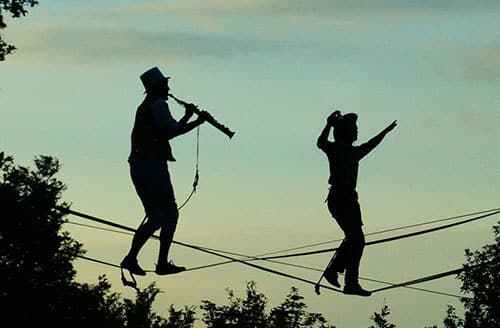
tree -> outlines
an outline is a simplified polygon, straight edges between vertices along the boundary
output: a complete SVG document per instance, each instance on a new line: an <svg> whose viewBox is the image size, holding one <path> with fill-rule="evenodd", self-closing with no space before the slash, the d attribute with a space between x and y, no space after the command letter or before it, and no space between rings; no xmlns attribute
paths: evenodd
<svg viewBox="0 0 500 328"><path fill-rule="evenodd" d="M229 305L218 306L213 302L206 300L202 301L201 309L204 311L202 319L207 328L218 328L222 327L227 328L235 327L248 328L278 328L282 327L293 328L333 328L321 314L315 313L310 313L306 311L307 306L302 302L303 297L299 295L297 288L292 287L290 292L286 297L285 301L275 308L271 309L269 316L265 311L267 304L267 298L261 293L257 292L255 282L248 282L246 289L246 299L235 297L233 290L228 290L228 295Z"/></svg>
<svg viewBox="0 0 500 328"><path fill-rule="evenodd" d="M448 306L447 311L447 315L443 321L444 325L445 328L458 328L463 327L463 320L458 317L453 306L449 305Z"/></svg>
<svg viewBox="0 0 500 328"><path fill-rule="evenodd" d="M446 328L474 328L479 327L500 328L500 262L500 223L493 227L495 238L495 243L484 246L481 250L473 251L466 249L465 252L467 262L464 266L464 271L458 276L462 281L462 285L461 290L466 293L470 293L471 297L461 299L465 309L464 318L462 319L457 316L453 307L449 306L444 323Z"/></svg>
<svg viewBox="0 0 500 328"><path fill-rule="evenodd" d="M0 168L2 172L0 179L0 207L2 211L0 250L0 293L7 314L16 314L21 321L29 318L25 314L34 312L41 320L57 314L57 309L51 307L55 303L65 304L60 298L72 284L75 273L71 262L75 257L82 254L81 244L71 239L67 233L61 233L60 228L63 222L63 214L56 210L57 206L66 207L68 205L60 202L60 195L65 186L53 177L59 168L59 163L50 157L42 156L35 159L36 170L13 165L13 157L5 156L2 151L0 155ZM45 308L47 295L56 302Z"/></svg>
<svg viewBox="0 0 500 328"><path fill-rule="evenodd" d="M299 295L297 287L292 287L290 292L286 297L285 301L275 308L270 311L269 319L270 327L287 327L294 328L307 327L330 328L334 328L333 326L329 325L327 320L323 316L322 314L316 313L309 313L306 311L307 305L302 301L303 297Z"/></svg>
<svg viewBox="0 0 500 328"><path fill-rule="evenodd" d="M10 14L14 18L18 18L24 16L28 13L27 7L33 7L38 4L38 0L0 0L0 31L6 28L7 26L4 20L3 11L5 11ZM6 55L10 54L17 48L12 45L5 42L2 38L0 33L0 61L4 61Z"/></svg>
<svg viewBox="0 0 500 328"><path fill-rule="evenodd" d="M375 326L372 325L368 328L395 328L396 326L388 321L387 318L390 314L390 310L388 306L384 305L382 308L380 313L374 312L372 316L370 318L375 324Z"/></svg>
<svg viewBox="0 0 500 328"><path fill-rule="evenodd" d="M151 310L155 298L159 291L153 284L137 292L135 301L121 299L119 295L110 291L111 287L105 276L99 277L97 285L74 282L75 272L72 261L84 253L81 244L71 238L69 234L61 230L64 219L64 210L69 205L61 201L61 194L65 187L55 176L60 166L57 160L48 156L38 156L35 160L35 169L15 165L12 157L0 152L0 319L3 327L86 327L171 328L176 327L191 328L194 321L194 312L192 308L177 311L171 306L168 320L162 318Z"/></svg>

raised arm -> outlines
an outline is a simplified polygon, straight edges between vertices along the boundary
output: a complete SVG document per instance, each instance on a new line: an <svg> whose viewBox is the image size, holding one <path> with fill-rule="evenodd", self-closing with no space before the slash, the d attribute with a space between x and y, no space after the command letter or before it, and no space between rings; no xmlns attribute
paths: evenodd
<svg viewBox="0 0 500 328"><path fill-rule="evenodd" d="M332 127L332 126L327 123L323 129L317 140L317 147L321 149L324 149L328 142L328 136Z"/></svg>
<svg viewBox="0 0 500 328"><path fill-rule="evenodd" d="M317 140L317 147L321 149L324 149L328 143L328 137L333 126L334 121L340 116L340 111L335 111L331 114L330 114L328 118L325 126L319 136Z"/></svg>
<svg viewBox="0 0 500 328"><path fill-rule="evenodd" d="M397 121L395 120L390 124L383 130L378 134L365 143L359 146L359 148L361 151L360 158L364 157L376 147L377 147L387 134L394 129L397 125Z"/></svg>

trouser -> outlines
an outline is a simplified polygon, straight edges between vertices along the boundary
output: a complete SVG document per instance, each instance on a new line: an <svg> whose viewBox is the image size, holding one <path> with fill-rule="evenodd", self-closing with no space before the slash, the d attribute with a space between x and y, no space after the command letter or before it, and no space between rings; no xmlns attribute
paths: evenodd
<svg viewBox="0 0 500 328"><path fill-rule="evenodd" d="M345 238L337 250L327 270L330 270L342 273L345 269L345 285L354 285L358 284L359 271L359 267L365 243L364 234L362 230L362 223L360 205L359 205L356 192L336 192L331 189L328 196L327 202L329 211L344 233Z"/></svg>
<svg viewBox="0 0 500 328"><path fill-rule="evenodd" d="M179 215L173 189L171 182L167 164L165 161L141 159L129 159L130 169L130 174L137 193L143 205L147 218L143 224L156 230L163 227L175 230Z"/></svg>

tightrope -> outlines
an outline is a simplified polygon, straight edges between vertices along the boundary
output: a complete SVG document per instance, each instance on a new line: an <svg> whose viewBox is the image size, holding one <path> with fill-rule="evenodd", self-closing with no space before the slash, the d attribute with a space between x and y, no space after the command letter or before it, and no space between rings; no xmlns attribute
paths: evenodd
<svg viewBox="0 0 500 328"><path fill-rule="evenodd" d="M249 263L250 260L271 260L275 258L302 256L322 253L336 250L336 248L311 252L307 252L296 254L290 254L282 256L258 257L252 257L247 261L230 257L219 253L216 250L194 245L187 244L182 242L172 241L176 244L230 260L230 262L237 262L260 270L313 285L317 284L309 280L255 264ZM403 235L377 240L366 243L366 245L370 245L382 243L410 237L445 229L481 219L500 213L500 210L490 213L454 223ZM463 268L449 271L405 282L374 290L373 292L377 292L391 288L404 287L414 284L432 280L459 273L463 270ZM132 232L135 232L135 229L116 223L83 213L66 208L58 208L63 212L104 224ZM79 256L85 259L100 263L118 267L117 265L111 263ZM318 286L338 292L342 292L341 290L333 287L322 285ZM152 237L158 239L156 235Z"/></svg>

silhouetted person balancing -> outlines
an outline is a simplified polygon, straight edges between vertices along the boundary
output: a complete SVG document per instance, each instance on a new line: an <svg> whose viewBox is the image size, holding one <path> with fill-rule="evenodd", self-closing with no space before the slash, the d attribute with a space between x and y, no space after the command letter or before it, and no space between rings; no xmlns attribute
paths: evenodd
<svg viewBox="0 0 500 328"><path fill-rule="evenodd" d="M340 287L338 280L338 273L346 272L343 293L364 296L370 296L371 292L363 289L358 282L359 267L365 243L364 234L362 230L362 224L361 212L356 189L359 161L377 146L385 136L389 132L398 124L394 121L377 135L365 143L358 146L352 146L358 135L357 120L357 115L353 113L341 115L340 111L335 111L327 118L327 122L317 141L317 146L328 156L330 175L329 180L330 188L327 199L328 209L344 233L345 238L325 270L324 276L330 284ZM333 128L334 142L328 140L332 127Z"/></svg>
<svg viewBox="0 0 500 328"><path fill-rule="evenodd" d="M168 260L169 251L177 223L179 214L169 174L167 161L175 161L170 145L169 140L186 133L197 127L206 120L206 112L202 111L195 120L189 121L193 114L195 105L186 103L184 116L178 121L172 117L167 103L169 92L169 77L165 77L156 66L141 74L140 78L145 88L146 97L137 109L131 137L131 150L129 158L130 173L133 184L145 210L146 216L134 235L130 250L121 263L121 267L137 275L146 275L145 271L138 264L137 257L140 250L157 229L161 229L158 260L155 271L159 275L163 275L177 273L185 270L184 267L177 266Z"/></svg>

